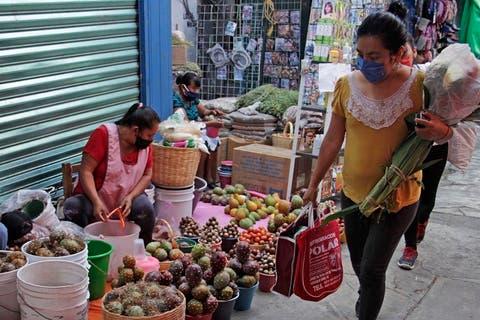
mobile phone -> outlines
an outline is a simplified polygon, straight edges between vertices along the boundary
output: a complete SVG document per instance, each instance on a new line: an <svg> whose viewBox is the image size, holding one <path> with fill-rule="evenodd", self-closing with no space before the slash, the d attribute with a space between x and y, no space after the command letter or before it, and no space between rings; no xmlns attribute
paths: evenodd
<svg viewBox="0 0 480 320"><path fill-rule="evenodd" d="M416 114L416 119L426 119L426 117L425 117L423 112L420 112ZM418 128L425 128L425 126L421 124L416 123L415 126Z"/></svg>

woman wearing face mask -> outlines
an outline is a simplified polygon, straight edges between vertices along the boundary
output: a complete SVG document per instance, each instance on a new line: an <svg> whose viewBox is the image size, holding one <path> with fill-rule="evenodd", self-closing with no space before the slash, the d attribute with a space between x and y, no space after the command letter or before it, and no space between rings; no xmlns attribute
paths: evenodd
<svg viewBox="0 0 480 320"><path fill-rule="evenodd" d="M398 262L398 266L403 269L410 270L414 268L418 255L417 248L417 244L423 240L430 215L434 208L436 196L441 177L445 168L448 156L448 143L442 144L435 144L426 159L425 163L439 159L439 162L423 170L423 190L422 190L417 213L414 219L404 235L405 241L405 248L402 256ZM401 61L402 64L422 70L426 70L429 64L414 65L414 61L416 57L416 50L414 44L413 37L409 35L407 40L406 49L403 59Z"/></svg>
<svg viewBox="0 0 480 320"><path fill-rule="evenodd" d="M333 103L333 114L329 130L322 145L318 162L305 197L305 201L315 201L319 183L338 155L346 134L345 161L343 170L344 184L342 203L343 208L362 202L384 173L385 167L391 163L392 155L409 133L405 119L409 115L422 110L423 100L423 74L400 63L405 47L407 32L403 23L391 13L376 13L367 17L360 26L357 34L358 70L339 80L336 85ZM345 219L345 229L352 264L360 284L359 296L355 308L358 317L363 320L376 319L382 306L385 292L385 277L388 264L402 236L415 216L421 191L419 184L413 179L407 179L397 190L391 198L391 214L385 215L379 222L374 218L366 218L359 212L348 215ZM416 120L425 127L416 129L419 135L430 140L440 140L449 134L450 129L437 118L429 115L428 119ZM414 175L417 180L421 180L421 172Z"/></svg>
<svg viewBox="0 0 480 320"><path fill-rule="evenodd" d="M74 195L66 200L64 206L64 212L66 219L75 223L82 227L95 221L105 221L109 219L107 215L115 209L120 207L125 219L132 220L141 227L140 237L147 243L151 241L154 222L154 209L144 191L151 183L153 159L150 145L159 127L160 119L153 109L137 103L132 106L120 120L115 123L103 124L92 133L83 151L79 180L74 190Z"/></svg>
<svg viewBox="0 0 480 320"><path fill-rule="evenodd" d="M197 121L208 116L222 116L225 114L219 110L210 110L201 104L199 98L200 97L199 92L201 85L199 77L193 73L188 72L183 75L178 77L176 80L178 91L173 93L173 104L174 110L183 109L189 121ZM208 155L202 153L202 157L198 169L198 175L206 180L210 187L213 188L216 182L217 162L217 150L220 143L219 137L210 137L205 134L201 137L205 142L209 150L210 154ZM218 120L212 120L210 121L206 121L206 126L215 127L222 127L223 123Z"/></svg>

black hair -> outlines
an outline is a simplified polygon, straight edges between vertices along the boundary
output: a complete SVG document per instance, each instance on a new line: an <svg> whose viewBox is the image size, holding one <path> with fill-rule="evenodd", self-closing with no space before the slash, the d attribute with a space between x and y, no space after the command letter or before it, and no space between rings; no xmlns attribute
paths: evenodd
<svg viewBox="0 0 480 320"><path fill-rule="evenodd" d="M186 72L186 73L182 75L177 77L176 82L177 85L183 85L181 84L188 86L192 84L193 84L197 87L201 87L201 83L200 79L195 73L191 72Z"/></svg>
<svg viewBox="0 0 480 320"><path fill-rule="evenodd" d="M129 127L134 126L138 126L140 130L149 129L153 127L156 123L160 123L160 118L157 114L152 108L139 103L134 103L128 110L121 119L115 122L115 124Z"/></svg>
<svg viewBox="0 0 480 320"><path fill-rule="evenodd" d="M410 45L412 49L415 49L416 48L414 39L412 35L410 34L408 34L406 43Z"/></svg>
<svg viewBox="0 0 480 320"><path fill-rule="evenodd" d="M389 12L395 15L396 16L405 23L408 13L408 9L405 4L401 1L397 0L398 1L393 1L389 6L387 10L387 12Z"/></svg>
<svg viewBox="0 0 480 320"><path fill-rule="evenodd" d="M379 12L368 15L357 30L357 38L360 38L364 36L374 36L379 37L382 42L384 47L392 53L397 53L400 48L406 43L408 34L405 26L399 18L392 14L387 12Z"/></svg>

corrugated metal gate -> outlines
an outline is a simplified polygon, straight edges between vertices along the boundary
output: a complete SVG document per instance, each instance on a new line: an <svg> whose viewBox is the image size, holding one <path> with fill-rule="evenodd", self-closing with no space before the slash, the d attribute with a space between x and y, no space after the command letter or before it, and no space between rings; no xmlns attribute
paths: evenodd
<svg viewBox="0 0 480 320"><path fill-rule="evenodd" d="M130 105L139 99L139 84L137 0L0 0L0 201L13 191L25 188L45 187L60 182L61 162L77 162L88 135L101 123L119 118Z"/></svg>

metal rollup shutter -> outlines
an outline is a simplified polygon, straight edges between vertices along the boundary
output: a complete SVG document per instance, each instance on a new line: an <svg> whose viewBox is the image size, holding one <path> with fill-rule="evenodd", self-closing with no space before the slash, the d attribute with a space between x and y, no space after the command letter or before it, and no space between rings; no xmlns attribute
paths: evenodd
<svg viewBox="0 0 480 320"><path fill-rule="evenodd" d="M139 100L139 69L137 0L1 0L0 5L0 200L19 189L44 187L59 183L61 179L61 162L79 162L82 149L90 133L101 123L118 119L130 105Z"/></svg>

